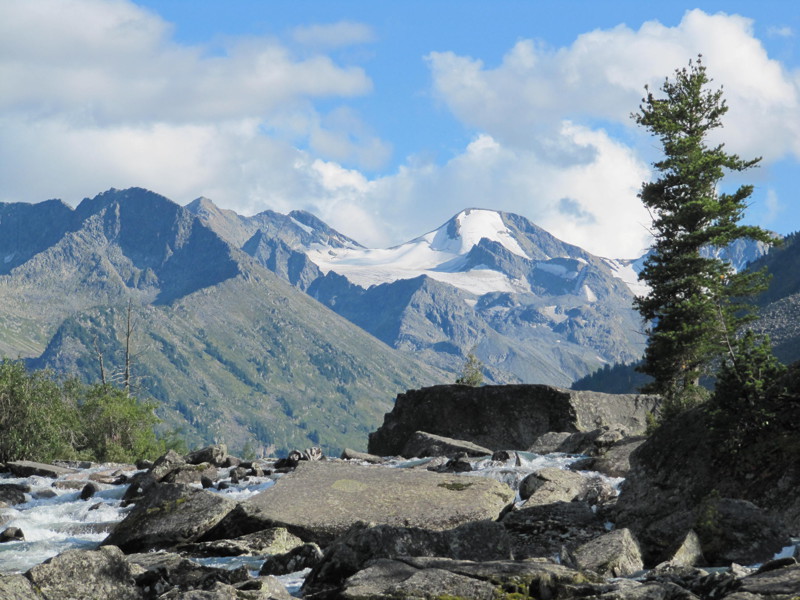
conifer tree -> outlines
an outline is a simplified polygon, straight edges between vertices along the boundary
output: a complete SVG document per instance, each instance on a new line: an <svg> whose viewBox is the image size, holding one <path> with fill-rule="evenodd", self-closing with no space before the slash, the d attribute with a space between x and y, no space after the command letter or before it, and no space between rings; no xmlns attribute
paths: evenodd
<svg viewBox="0 0 800 600"><path fill-rule="evenodd" d="M655 379L645 390L663 395L665 416L698 402L707 395L700 385L701 376L709 374L715 362L724 357L732 358L736 351L736 331L749 317L746 300L765 287L766 279L762 273L735 273L730 264L717 258L704 256L701 249L712 247L724 248L735 240L746 238L772 244L770 233L758 227L739 224L753 188L745 184L729 194L720 192L719 186L726 172L740 172L755 166L761 158L746 160L724 151L724 144L709 145L709 133L722 126L721 119L728 110L720 89L710 89L706 68L699 57L687 67L675 71L674 80L666 79L660 89L665 96L658 98L645 86L646 95L633 119L660 139L664 158L654 164L658 179L643 184L639 196L652 215L654 244L640 277L651 289L647 295L636 299L635 304L647 325L648 341L642 371Z"/></svg>

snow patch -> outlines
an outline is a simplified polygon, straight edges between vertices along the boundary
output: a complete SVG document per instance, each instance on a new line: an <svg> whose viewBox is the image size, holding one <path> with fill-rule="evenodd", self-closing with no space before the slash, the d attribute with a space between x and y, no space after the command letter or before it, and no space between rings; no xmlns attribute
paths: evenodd
<svg viewBox="0 0 800 600"><path fill-rule="evenodd" d="M642 268L643 257L635 260L624 259L620 260L616 259L602 259L611 270L613 275L627 285L633 294L637 296L644 296L648 294L650 290L649 286L639 280L638 275Z"/></svg>
<svg viewBox="0 0 800 600"><path fill-rule="evenodd" d="M309 234L313 233L314 230L310 227L300 222L291 216L290 218L293 224L305 231L305 232Z"/></svg>

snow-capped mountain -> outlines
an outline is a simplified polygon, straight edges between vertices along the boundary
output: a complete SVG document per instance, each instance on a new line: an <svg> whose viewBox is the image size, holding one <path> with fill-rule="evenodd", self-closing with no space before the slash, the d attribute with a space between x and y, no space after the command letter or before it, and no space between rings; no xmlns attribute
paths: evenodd
<svg viewBox="0 0 800 600"><path fill-rule="evenodd" d="M491 379L498 382L527 381L565 385L603 364L638 359L643 345L638 316L631 308L632 294L625 282L607 261L561 241L521 216L483 209L465 209L437 229L401 245L385 249L367 249L355 243L330 243L322 237L309 243L278 228L260 229L241 245L243 250L314 298L389 345L408 352L441 368L457 372L468 352L475 349ZM270 212L270 224L280 217ZM329 231L329 240L341 239ZM265 213L249 220L265 219Z"/></svg>
<svg viewBox="0 0 800 600"><path fill-rule="evenodd" d="M364 288L403 279L412 279L423 275L477 295L495 292L519 292L530 291L530 285L488 265L471 263L469 259L470 252L484 240L498 244L512 254L530 260L529 256L524 252L497 212L477 209L463 211L443 226L409 242L387 249L341 248L318 247L306 252L310 259L325 273L332 271L345 276L349 281Z"/></svg>

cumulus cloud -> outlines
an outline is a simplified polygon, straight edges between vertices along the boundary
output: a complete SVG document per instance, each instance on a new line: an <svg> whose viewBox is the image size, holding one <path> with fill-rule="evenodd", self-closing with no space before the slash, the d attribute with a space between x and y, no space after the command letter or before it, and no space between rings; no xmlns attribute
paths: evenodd
<svg viewBox="0 0 800 600"><path fill-rule="evenodd" d="M318 156L372 166L385 159L392 149L360 123L357 113L350 111L347 118L319 115L312 105L315 99L346 99L370 93L373 84L361 67L342 66L320 53L297 58L272 38L233 39L223 52L208 53L204 47L179 45L170 41L171 27L156 15L124 0L11 0L0 4L0 144L3 200L35 200L57 196L72 202L110 186L142 185L183 200L187 194L208 195L219 191L218 199L241 211L249 207L267 208L267 202L288 200L305 175L295 174L294 161L301 152L278 136L263 135L270 122L281 116L294 121L298 133L294 147L309 143Z"/></svg>
<svg viewBox="0 0 800 600"><path fill-rule="evenodd" d="M752 21L743 17L723 14L709 15L700 10L688 11L677 27L667 27L655 21L645 23L636 31L623 25L607 30L596 30L579 36L571 46L554 50L530 40L521 40L508 52L499 66L489 69L481 60L456 55L452 52L432 53L428 56L436 96L464 123L488 133L505 144L528 146L552 132L563 119L598 119L630 125L629 114L635 110L643 96L645 83L656 90L667 76L701 53L716 85L722 85L731 108L725 120L724 138L730 148L745 155L761 155L770 160L791 152L800 157L800 108L797 79L769 57L758 39L754 37Z"/></svg>

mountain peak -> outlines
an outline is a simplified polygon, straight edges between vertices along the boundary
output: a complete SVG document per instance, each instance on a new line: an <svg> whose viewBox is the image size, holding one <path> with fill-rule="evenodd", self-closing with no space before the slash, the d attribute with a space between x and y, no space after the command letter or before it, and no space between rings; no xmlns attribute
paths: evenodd
<svg viewBox="0 0 800 600"><path fill-rule="evenodd" d="M440 228L422 237L429 242L432 250L446 252L461 256L466 254L484 238L498 243L514 254L524 258L531 259L523 250L503 220L502 214L496 211L484 209L470 208L460 212Z"/></svg>

